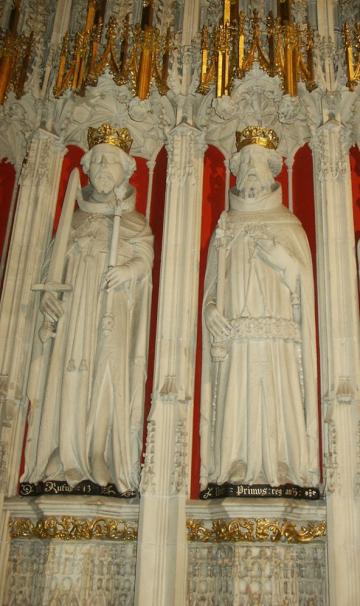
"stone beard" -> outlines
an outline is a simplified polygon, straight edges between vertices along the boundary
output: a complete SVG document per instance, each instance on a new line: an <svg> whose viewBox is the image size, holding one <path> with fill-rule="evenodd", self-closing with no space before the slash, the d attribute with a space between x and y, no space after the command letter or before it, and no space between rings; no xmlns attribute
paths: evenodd
<svg viewBox="0 0 360 606"><path fill-rule="evenodd" d="M142 444L144 389L146 376L153 253L153 237L144 217L135 210L135 192L127 182L135 166L134 160L123 151L109 144L99 144L84 156L83 164L90 177L90 184L78 201L79 208L74 212L64 265L63 282L72 286L72 291L63 293L61 301L43 296L41 309L57 320L56 336L43 344L36 333L27 394L31 403L26 451L26 466L22 481L34 483L49 480L65 480L72 486L86 479L103 486L112 481L119 492L136 491L139 485L140 457ZM116 266L109 269L110 250L113 240L115 192L120 190L124 208L121 217L116 250ZM50 249L44 270L45 276L51 255Z"/></svg>
<svg viewBox="0 0 360 606"><path fill-rule="evenodd" d="M281 189L274 179L281 166L281 160L275 151L252 144L241 149L232 159L231 169L237 178L236 186L230 193L230 210L223 213L210 242L206 273L203 307L203 348L201 426L201 487L204 491L209 484L265 484L276 486L291 483L300 486L317 486L319 478L318 423L314 298L312 263L307 237L298 219L282 205Z"/></svg>

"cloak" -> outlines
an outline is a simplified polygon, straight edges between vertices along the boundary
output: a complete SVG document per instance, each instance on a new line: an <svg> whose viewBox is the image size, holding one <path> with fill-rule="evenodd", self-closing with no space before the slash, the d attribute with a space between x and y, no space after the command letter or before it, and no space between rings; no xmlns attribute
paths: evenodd
<svg viewBox="0 0 360 606"><path fill-rule="evenodd" d="M311 256L306 234L297 218L281 204L281 190L278 188L269 195L249 203L241 202L235 191L230 193L230 201L236 201L236 210L224 211L218 225L227 238L224 287L224 315L231 323L231 334L221 342L226 351L226 358L222 361L213 360L211 354L212 337L205 323L206 306L216 302L218 271L218 257L215 232L210 242L205 280L203 307L203 348L201 414L201 490L206 489L208 483L222 484L226 482L251 484L264 483L274 486L291 482L300 486L317 485L319 478L317 377L313 274ZM261 252L261 246L264 242L279 253L280 262ZM295 308L300 312L294 316Z"/></svg>
<svg viewBox="0 0 360 606"><path fill-rule="evenodd" d="M149 308L151 300L151 273L153 258L153 237L144 217L135 210L135 195L132 189L127 199L127 211L121 215L117 263L131 268L132 280L113 289L112 301L113 327L111 331L104 331L107 292L104 288L104 276L108 268L113 222L113 207L103 203L81 201L73 216L72 227L65 260L63 282L72 286L72 291L63 293L64 314L58 322L55 338L42 345L36 331L28 387L28 396L31 404L23 481L67 480L70 485L87 478L94 481L91 465L96 427L96 419L106 410L108 421L105 461L117 489L121 492L138 489L142 441L144 392L146 376L149 323ZM59 463L57 470L47 468L54 452ZM51 254L50 246L47 263Z"/></svg>

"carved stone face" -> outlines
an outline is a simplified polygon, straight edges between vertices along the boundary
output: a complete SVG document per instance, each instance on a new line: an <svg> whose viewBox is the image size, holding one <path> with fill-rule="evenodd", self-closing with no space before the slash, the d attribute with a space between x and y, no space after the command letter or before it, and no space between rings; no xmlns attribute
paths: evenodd
<svg viewBox="0 0 360 606"><path fill-rule="evenodd" d="M113 191L116 187L120 186L126 178L126 170L121 156L124 152L110 144L99 144L92 149L89 167L89 176L91 184L98 193L103 194L108 194Z"/></svg>
<svg viewBox="0 0 360 606"><path fill-rule="evenodd" d="M261 194L269 193L272 189L274 181L273 174L269 165L267 150L258 145L248 145L241 150L239 158L238 169L236 175L236 185L241 197L249 200L258 198Z"/></svg>

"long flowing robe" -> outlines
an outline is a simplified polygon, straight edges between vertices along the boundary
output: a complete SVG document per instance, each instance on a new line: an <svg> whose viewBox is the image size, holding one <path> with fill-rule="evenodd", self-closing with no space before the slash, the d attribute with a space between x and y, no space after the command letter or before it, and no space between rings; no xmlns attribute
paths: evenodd
<svg viewBox="0 0 360 606"><path fill-rule="evenodd" d="M134 210L135 196L132 189L127 201L128 211L121 215L117 260L117 265L126 264L131 270L132 280L115 288L112 297L112 309L113 327L111 331L104 330L108 294L104 288L104 276L108 268L113 225L114 208L104 203L79 201L80 210L75 211L65 260L63 281L72 286L72 291L63 294L64 313L58 322L55 339L42 345L36 334L28 390L31 408L25 460L26 466L22 481L35 482L42 480L67 480L73 484L73 471L79 480L86 479L96 481L92 474L92 460L97 420L104 410L108 418L105 461L117 489L121 492L138 489L143 425L143 406L146 371L149 312L151 293L151 271L153 259L153 237L144 217ZM61 466L49 476L48 463L55 452Z"/></svg>
<svg viewBox="0 0 360 606"><path fill-rule="evenodd" d="M204 490L209 483L257 484L264 483L274 486L286 483L315 486L318 482L318 427L316 351L313 277L310 251L305 232L296 217L281 204L281 190L277 189L266 197L247 204L230 204L235 210L225 211L220 219L220 227L228 242L225 265L224 288L224 315L231 323L231 334L220 343L226 350L226 358L220 362L212 359L211 348L213 341L205 322L206 308L211 303L216 303L218 272L218 256L215 232L210 243L205 281L203 308L203 353L201 419L201 486ZM282 253L284 268L256 253L258 244L265 241L275 244ZM291 290L289 276L296 272L295 289ZM295 318L294 310L298 306L299 318Z"/></svg>

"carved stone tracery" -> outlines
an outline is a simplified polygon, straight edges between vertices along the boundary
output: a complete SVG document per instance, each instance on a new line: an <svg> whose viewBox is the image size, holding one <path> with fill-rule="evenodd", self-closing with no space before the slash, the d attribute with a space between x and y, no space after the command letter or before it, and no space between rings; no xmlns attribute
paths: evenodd
<svg viewBox="0 0 360 606"><path fill-rule="evenodd" d="M256 66L253 70L246 75L242 81L237 81L233 87L231 95L215 99L211 92L204 98L199 107L196 117L197 123L200 128L205 128L208 142L220 148L228 158L234 148L234 132L242 130L247 126L256 124L274 129L280 140L279 151L283 157L292 157L298 148L302 146L310 137L309 123L306 109L301 98L293 98L283 94L280 81L276 78L270 78Z"/></svg>
<svg viewBox="0 0 360 606"><path fill-rule="evenodd" d="M188 576L188 606L195 606L200 603L208 605L221 606L323 606L327 604L325 577L325 545L320 543L308 545L289 545L285 547L278 545L260 545L232 543L205 544L191 543L189 547Z"/></svg>
<svg viewBox="0 0 360 606"><path fill-rule="evenodd" d="M4 606L23 606L33 604L49 604L58 606L62 604L76 605L85 604L133 606L134 600L135 570L136 558L136 541L74 541L70 540L65 543L61 541L15 540L11 543L4 600Z"/></svg>

